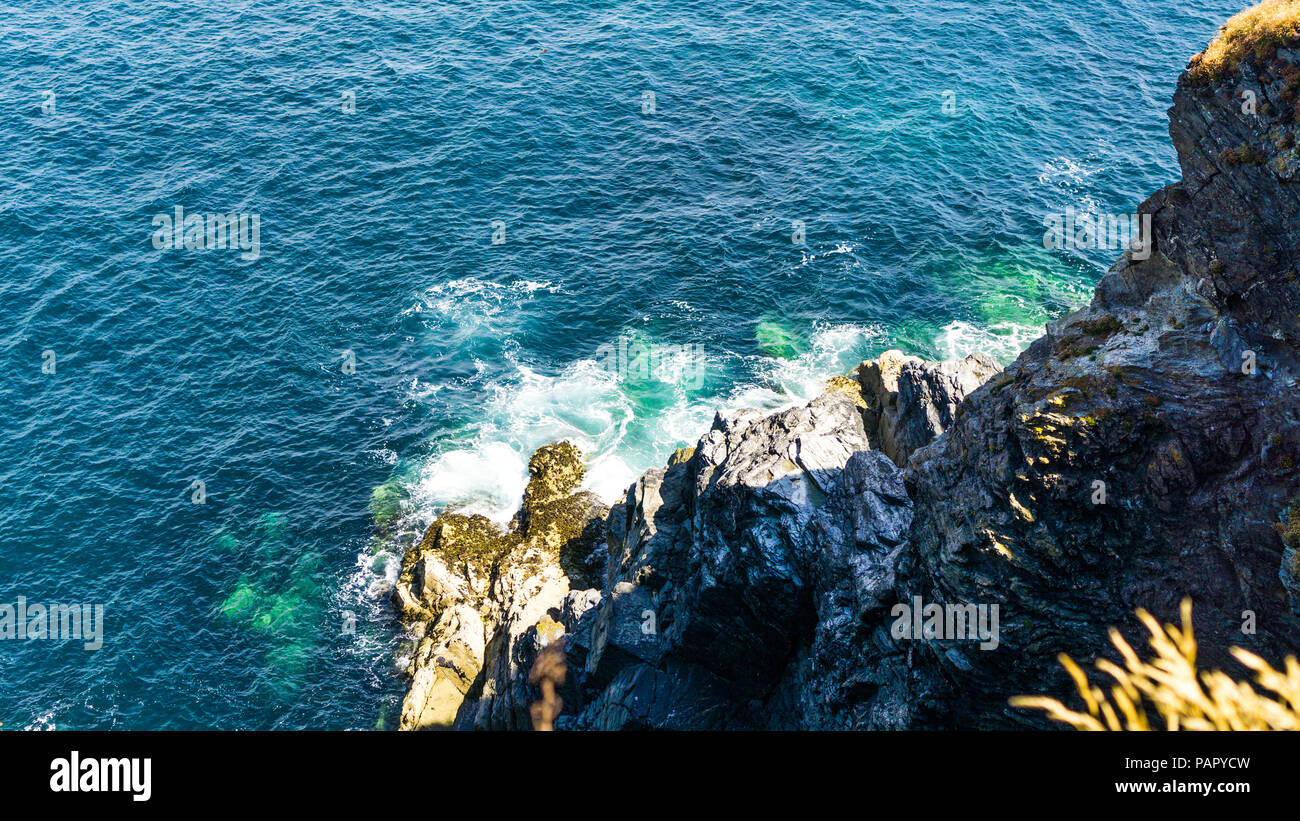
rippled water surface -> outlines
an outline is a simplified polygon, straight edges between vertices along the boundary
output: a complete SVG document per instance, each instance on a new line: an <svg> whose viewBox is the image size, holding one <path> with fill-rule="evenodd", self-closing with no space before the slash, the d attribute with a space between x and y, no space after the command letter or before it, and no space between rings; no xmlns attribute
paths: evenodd
<svg viewBox="0 0 1300 821"><path fill-rule="evenodd" d="M587 453L589 486L608 497L705 431L717 407L777 407L814 395L825 379L890 346L933 357L987 351L1008 362L1050 319L1084 302L1115 251L1045 252L1042 219L1049 212L1125 213L1178 174L1164 119L1176 74L1238 4L1222 2L828 2L385 2L75 3L19 0L0 15L0 505L0 600L105 604L104 648L86 652L79 642L0 641L0 720L5 728L392 728L405 649L382 596L404 546L449 503L508 519L522 490L528 453L564 437ZM259 254L154 248L155 215L189 212L258 215ZM608 367L619 347L659 352L665 365L648 376Z"/></svg>

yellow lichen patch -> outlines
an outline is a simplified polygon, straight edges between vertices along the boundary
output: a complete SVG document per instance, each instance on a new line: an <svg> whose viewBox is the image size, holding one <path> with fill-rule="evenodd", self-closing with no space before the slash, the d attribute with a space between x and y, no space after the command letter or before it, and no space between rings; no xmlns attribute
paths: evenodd
<svg viewBox="0 0 1300 821"><path fill-rule="evenodd" d="M579 486L584 475L581 453L576 447L566 441L540 447L529 460L530 479L525 492L524 503L525 509L532 504L548 502L566 496Z"/></svg>
<svg viewBox="0 0 1300 821"><path fill-rule="evenodd" d="M1287 509L1284 523L1280 523L1275 526L1285 545L1292 548L1300 548L1300 497L1296 497Z"/></svg>
<svg viewBox="0 0 1300 821"><path fill-rule="evenodd" d="M1047 400L1048 404L1060 408L1064 408L1069 402L1073 392L1067 390L1063 390L1049 396Z"/></svg>
<svg viewBox="0 0 1300 821"><path fill-rule="evenodd" d="M563 625L557 622L548 614L544 616L537 624L535 628L541 645L544 647L564 636L566 631Z"/></svg>
<svg viewBox="0 0 1300 821"><path fill-rule="evenodd" d="M836 376L828 380L826 384L827 392L839 393L852 399L859 408L868 406L862 394L861 384L855 379L845 376Z"/></svg>
<svg viewBox="0 0 1300 821"><path fill-rule="evenodd" d="M495 561L512 549L517 540L510 535L501 533L495 525L485 517L477 514L469 516L455 513L444 513L428 529L415 556L425 552L436 552L450 565L468 564L482 571L490 568ZM413 558L412 553L408 553L408 558Z"/></svg>
<svg viewBox="0 0 1300 821"><path fill-rule="evenodd" d="M1062 434L1070 428L1073 417L1047 412L1040 412L1028 417L1023 417L1026 430L1031 434L1034 441L1041 447L1047 450L1051 455L1056 456L1066 452L1066 442Z"/></svg>
<svg viewBox="0 0 1300 821"><path fill-rule="evenodd" d="M1104 658L1096 661L1096 669L1114 681L1109 693L1091 683L1083 669L1064 653L1058 658L1074 681L1087 712L1073 711L1056 699L1039 696L1018 696L1009 700L1012 706L1045 711L1050 718L1080 730L1145 731L1161 724L1168 730L1300 730L1300 662L1292 655L1285 660L1285 671L1279 671L1254 654L1235 646L1231 654L1243 665L1255 672L1255 679L1262 692L1219 671L1199 671L1196 664L1197 645L1192 630L1191 599L1184 599L1181 606L1181 628L1166 624L1162 627L1147 611L1139 609L1137 615L1151 633L1150 644L1156 656L1148 662L1141 659L1115 628L1110 631L1111 639L1124 661L1124 668Z"/></svg>
<svg viewBox="0 0 1300 821"><path fill-rule="evenodd" d="M1177 445L1171 442L1161 447L1148 467L1148 471L1154 475L1167 476L1187 476L1193 473L1192 465Z"/></svg>
<svg viewBox="0 0 1300 821"><path fill-rule="evenodd" d="M1265 0L1257 5L1233 16L1222 26L1214 39L1205 50L1190 61L1188 71L1190 77L1197 82L1207 82L1221 78L1234 71L1247 54L1252 54L1258 59L1263 59L1279 46L1300 40L1300 0Z"/></svg>
<svg viewBox="0 0 1300 821"><path fill-rule="evenodd" d="M555 552L581 535L587 523L590 504L572 492L578 489L584 475L581 452L568 442L561 442L539 448L530 459L529 468L530 478L518 518L517 536L534 547L539 547Z"/></svg>
<svg viewBox="0 0 1300 821"><path fill-rule="evenodd" d="M1000 541L994 531L987 529L983 531L991 546L997 553L1010 560L1014 560L1015 557L1010 548Z"/></svg>
<svg viewBox="0 0 1300 821"><path fill-rule="evenodd" d="M1018 501L1014 493L1011 493L1008 498L1009 503L1016 515L1023 521L1031 523L1035 520L1034 514L1030 511Z"/></svg>
<svg viewBox="0 0 1300 821"><path fill-rule="evenodd" d="M1033 542L1039 552L1054 561L1061 561L1064 555L1058 543L1040 526L1039 530L1032 536Z"/></svg>

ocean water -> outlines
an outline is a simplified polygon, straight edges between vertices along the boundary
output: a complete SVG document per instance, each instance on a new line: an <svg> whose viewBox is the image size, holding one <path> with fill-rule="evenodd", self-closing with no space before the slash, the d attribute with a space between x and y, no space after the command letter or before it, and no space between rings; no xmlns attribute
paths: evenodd
<svg viewBox="0 0 1300 821"><path fill-rule="evenodd" d="M522 492L529 452L559 438L576 442L588 457L588 486L608 498L704 431L719 407L780 407L815 396L826 379L891 346L934 358L984 350L1007 362L1053 318L1082 304L1117 251L1045 251L1043 216L1065 210L1120 215L1178 175L1164 116L1177 74L1239 2L903 0L492 2L16 2L0 12L0 601L104 605L104 647L87 652L78 641L0 640L1 728L393 728L406 646L383 596L403 549L449 504L508 519ZM248 215L245 251L155 247L158 216L185 213Z"/></svg>

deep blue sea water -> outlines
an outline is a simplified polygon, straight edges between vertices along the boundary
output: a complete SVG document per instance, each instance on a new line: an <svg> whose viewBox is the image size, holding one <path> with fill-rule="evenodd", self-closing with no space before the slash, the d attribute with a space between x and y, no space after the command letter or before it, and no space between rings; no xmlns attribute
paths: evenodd
<svg viewBox="0 0 1300 821"><path fill-rule="evenodd" d="M0 11L0 600L104 604L104 648L87 652L79 642L0 641L0 724L16 728L392 728L402 686L403 640L382 595L403 548L447 504L508 518L522 490L528 453L562 437L585 449L590 486L607 497L704 431L717 407L778 407L815 395L824 380L891 346L935 358L984 350L1007 362L1052 318L1083 303L1115 252L1044 251L1042 217L1050 212L1126 213L1178 173L1164 118L1177 73L1241 2L906 0L491 2L16 2ZM154 248L154 217L184 211L258 215L260 253ZM610 371L602 353L623 344L676 353L656 377Z"/></svg>

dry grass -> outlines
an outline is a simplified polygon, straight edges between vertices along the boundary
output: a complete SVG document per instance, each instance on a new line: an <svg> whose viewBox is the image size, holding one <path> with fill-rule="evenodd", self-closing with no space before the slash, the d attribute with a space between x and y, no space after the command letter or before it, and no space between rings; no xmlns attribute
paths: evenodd
<svg viewBox="0 0 1300 821"><path fill-rule="evenodd" d="M1192 79L1198 82L1206 82L1223 77L1234 70L1248 53L1262 60L1279 46L1300 40L1300 0L1265 0L1257 5L1233 16L1220 29L1218 34L1203 53L1192 58L1188 71Z"/></svg>
<svg viewBox="0 0 1300 821"><path fill-rule="evenodd" d="M1256 674L1256 682L1264 693L1219 671L1197 671L1196 646L1191 623L1191 599L1183 600L1181 610L1182 629L1169 624L1162 627L1147 611L1136 612L1151 634L1150 644L1156 656L1143 662L1115 628L1110 631L1110 638L1126 663L1123 668L1106 659L1097 660L1095 668L1115 681L1108 694L1090 682L1082 669L1064 653L1059 658L1075 682L1087 712L1073 711L1056 699L1038 696L1017 696L1010 700L1012 706L1044 710L1051 718L1080 730L1142 731L1161 728L1171 730L1300 730L1300 664L1293 655L1286 658L1284 674L1257 656L1236 646L1231 651L1235 658Z"/></svg>

